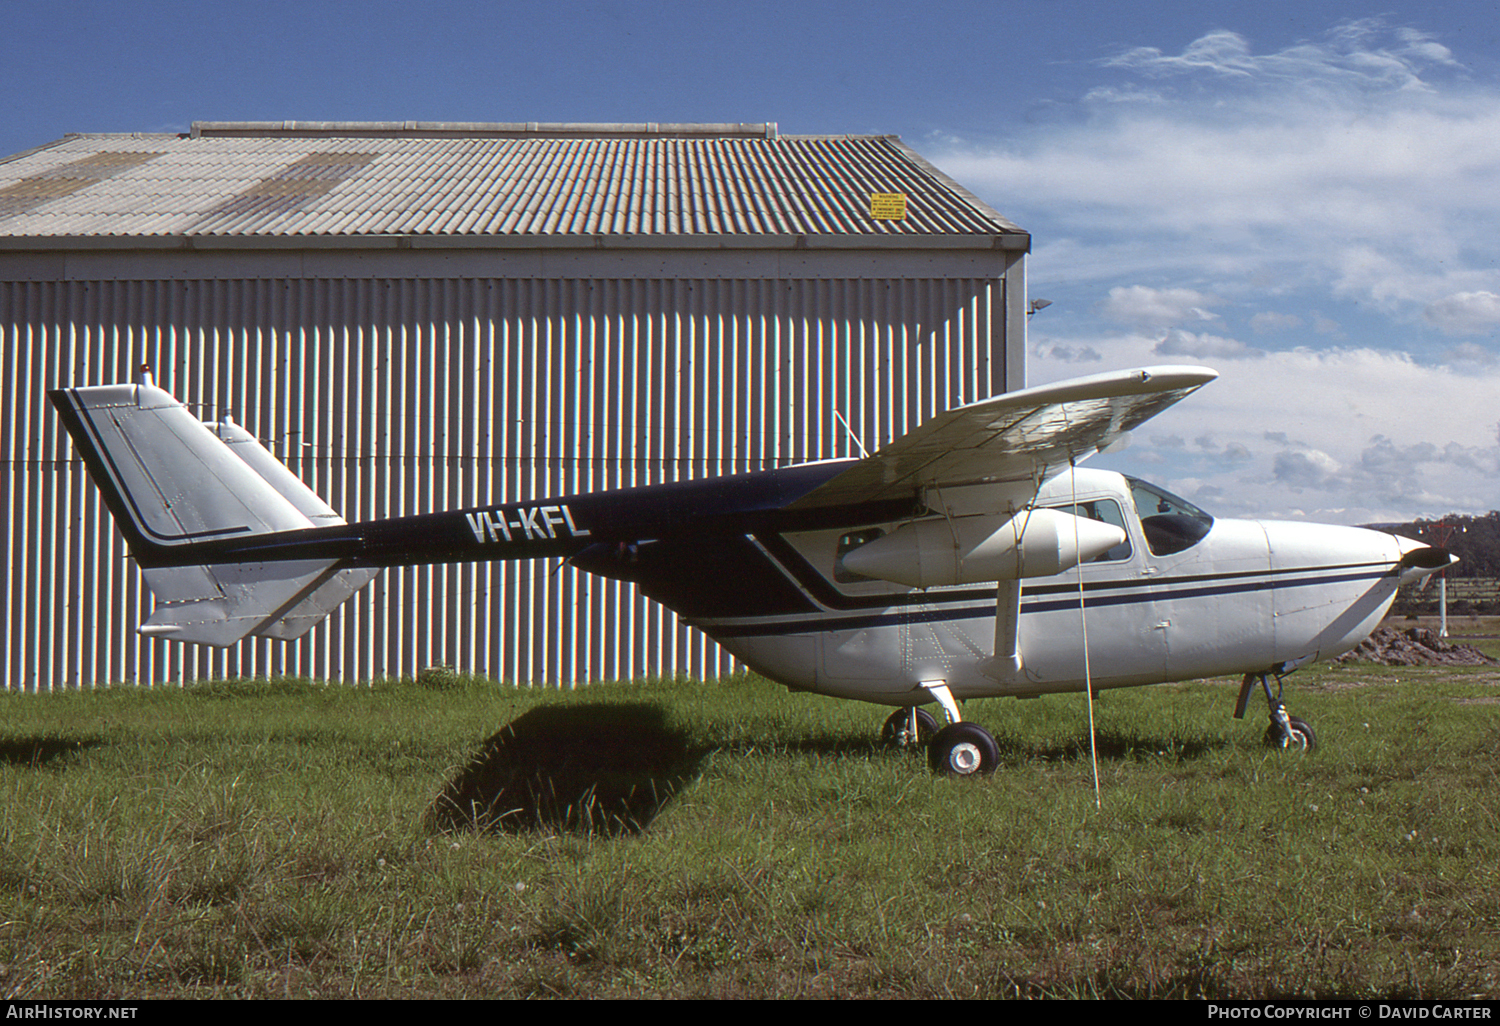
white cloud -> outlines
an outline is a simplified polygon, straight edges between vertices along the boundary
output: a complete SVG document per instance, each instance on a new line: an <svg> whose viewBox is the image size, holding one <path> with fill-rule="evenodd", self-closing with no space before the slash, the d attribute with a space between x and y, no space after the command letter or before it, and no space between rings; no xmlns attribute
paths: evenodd
<svg viewBox="0 0 1500 1026"><path fill-rule="evenodd" d="M1346 337L1338 322L1315 311L1312 314L1313 327L1315 331L1320 334L1336 338L1342 338Z"/></svg>
<svg viewBox="0 0 1500 1026"><path fill-rule="evenodd" d="M1204 361L1221 372L1221 379L1150 422L1151 443L1097 460L1115 469L1139 469L1222 515L1306 518L1356 524L1500 508L1500 341L1441 342L1438 333L1471 337L1500 329L1500 86L1467 77L1443 43L1421 32L1369 19L1339 26L1322 37L1269 53L1231 32L1211 32L1181 50L1136 49L1097 67L1104 81L1077 102L1078 117L1033 123L1001 144L953 143L935 161L1035 233L1027 277L1034 291L1060 301L1059 332L1031 351L1030 381L1038 384L1078 375L1077 354L1096 354L1107 368ZM1253 347L1235 336L1252 332L1291 350Z"/></svg>
<svg viewBox="0 0 1500 1026"><path fill-rule="evenodd" d="M1251 329L1259 333L1266 333L1287 330L1302 326L1303 322L1302 318L1294 314L1287 314L1269 311L1263 311L1252 316L1250 322Z"/></svg>
<svg viewBox="0 0 1500 1026"><path fill-rule="evenodd" d="M1485 365L1494 365L1498 358L1493 350L1472 342L1464 342L1453 347L1444 354L1446 361L1457 363L1465 363Z"/></svg>
<svg viewBox="0 0 1500 1026"><path fill-rule="evenodd" d="M1500 289L1500 90L1464 80L1450 51L1423 33L1370 20L1342 25L1321 39L1264 55L1235 33L1212 32L1175 54L1141 48L1108 61L1102 72L1152 80L1149 93L1128 79L1080 98L1083 118L1034 126L1002 145L954 146L936 162L1038 233L1032 282L1054 272L1075 281L1150 276L1235 303L1258 291L1304 292L1310 289L1415 321L1425 307L1456 293Z"/></svg>
<svg viewBox="0 0 1500 1026"><path fill-rule="evenodd" d="M1342 468L1331 456L1317 449L1278 452L1273 459L1273 476L1278 483L1298 492L1308 488L1319 489L1327 488Z"/></svg>
<svg viewBox="0 0 1500 1026"><path fill-rule="evenodd" d="M1165 98L1159 92L1141 89L1132 85L1123 86L1103 86L1092 89L1084 97L1084 103L1151 103L1162 102Z"/></svg>
<svg viewBox="0 0 1500 1026"><path fill-rule="evenodd" d="M1484 513L1500 505L1500 364L1451 367L1419 364L1403 354L1359 348L1269 352L1257 361L1208 361L1222 377L1151 421L1141 436L1153 439L1194 438L1192 445L1155 444L1096 459L1095 465L1142 473L1223 515L1323 520L1344 523L1382 522L1455 512ZM1111 368L1153 364L1156 339L1141 334L1084 340L1107 353ZM1030 367L1030 381L1040 384L1077 375L1076 367L1038 357ZM1199 492L1182 486L1190 478Z"/></svg>
<svg viewBox="0 0 1500 1026"><path fill-rule="evenodd" d="M1153 349L1153 354L1165 356L1189 356L1200 359L1241 359L1262 357L1266 354L1235 339L1207 334L1199 334L1171 328Z"/></svg>
<svg viewBox="0 0 1500 1026"><path fill-rule="evenodd" d="M1495 330L1500 324L1500 295L1489 291L1455 293L1429 305L1424 312L1427 319L1449 335L1466 334L1476 334Z"/></svg>
<svg viewBox="0 0 1500 1026"><path fill-rule="evenodd" d="M1451 52L1426 34L1406 27L1388 31L1382 19L1370 18L1347 22L1333 29L1324 43L1302 43L1275 54L1254 55L1246 38L1227 30L1211 32L1190 44L1180 55L1168 55L1156 48L1140 47L1102 63L1132 69L1158 77L1205 72L1228 78L1278 80L1298 85L1312 79L1329 85L1344 84L1359 89L1377 83L1400 89L1427 90L1419 72L1424 65L1457 65ZM1377 41L1385 36L1394 36L1395 46L1380 47Z"/></svg>
<svg viewBox="0 0 1500 1026"><path fill-rule="evenodd" d="M1072 347L1068 346L1053 345L1038 347L1038 355L1066 363L1098 363L1103 361L1103 355L1091 346Z"/></svg>
<svg viewBox="0 0 1500 1026"><path fill-rule="evenodd" d="M1149 327L1173 325L1188 320L1202 321L1215 319L1216 315L1207 311L1206 307L1218 302L1216 298L1193 289L1183 288L1158 289L1140 285L1112 287L1100 308L1100 315L1113 322Z"/></svg>

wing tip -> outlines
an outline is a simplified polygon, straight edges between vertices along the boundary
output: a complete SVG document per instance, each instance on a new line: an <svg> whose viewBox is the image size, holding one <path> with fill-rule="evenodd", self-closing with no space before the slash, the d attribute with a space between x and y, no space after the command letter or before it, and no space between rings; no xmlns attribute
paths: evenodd
<svg viewBox="0 0 1500 1026"><path fill-rule="evenodd" d="M1216 370L1198 365L1162 365L1140 368L1137 372L1143 382L1148 382L1164 377L1182 379L1195 382L1200 385L1215 381L1220 375Z"/></svg>

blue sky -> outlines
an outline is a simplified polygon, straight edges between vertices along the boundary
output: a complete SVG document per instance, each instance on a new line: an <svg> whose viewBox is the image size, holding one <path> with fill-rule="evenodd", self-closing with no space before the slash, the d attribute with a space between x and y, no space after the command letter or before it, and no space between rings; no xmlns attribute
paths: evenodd
<svg viewBox="0 0 1500 1026"><path fill-rule="evenodd" d="M1138 432L1128 448L1099 462L1153 478L1218 513L1359 522L1500 509L1500 3L1158 2L696 3L264 2L245 4L0 0L9 45L0 72L0 154L15 153L77 131L185 131L193 120L775 121L784 133L895 133L1032 234L1031 295L1053 301L1032 320L1029 356L1032 383L1152 363L1204 363L1222 379Z"/></svg>

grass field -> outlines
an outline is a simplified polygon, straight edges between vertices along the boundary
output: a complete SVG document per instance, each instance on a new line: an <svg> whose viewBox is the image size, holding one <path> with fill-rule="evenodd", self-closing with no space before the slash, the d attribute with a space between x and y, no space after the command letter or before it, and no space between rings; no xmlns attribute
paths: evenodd
<svg viewBox="0 0 1500 1026"><path fill-rule="evenodd" d="M1103 809L1095 809L1083 697L971 702L965 714L993 729L1002 747L1002 770L978 782L933 778L921 757L878 750L873 742L885 709L790 694L757 678L602 685L566 694L454 680L352 688L286 681L0 697L0 991L10 997L882 996L887 997L1500 997L1500 790L1497 786L1499 672L1352 667L1305 670L1288 681L1290 710L1314 724L1322 747L1310 755L1265 750L1263 702L1244 723L1231 720L1236 682L1218 680L1106 694L1098 703Z"/></svg>

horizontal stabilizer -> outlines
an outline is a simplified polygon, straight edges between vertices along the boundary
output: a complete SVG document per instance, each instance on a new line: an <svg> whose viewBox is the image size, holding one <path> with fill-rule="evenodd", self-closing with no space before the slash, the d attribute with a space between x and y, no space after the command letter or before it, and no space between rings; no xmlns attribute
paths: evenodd
<svg viewBox="0 0 1500 1026"><path fill-rule="evenodd" d="M379 568L351 568L337 571L319 583L295 605L283 611L273 623L269 621L256 628L254 633L259 636L285 641L299 639L346 600L350 598L379 574Z"/></svg>
<svg viewBox="0 0 1500 1026"><path fill-rule="evenodd" d="M284 640L304 633L332 607L310 620L299 612L338 576L333 561L298 561L292 562L151 568L143 571L157 604L151 616L139 629L142 634L179 641L220 646L232 645L252 633ZM302 626L296 633L286 633L288 619Z"/></svg>

